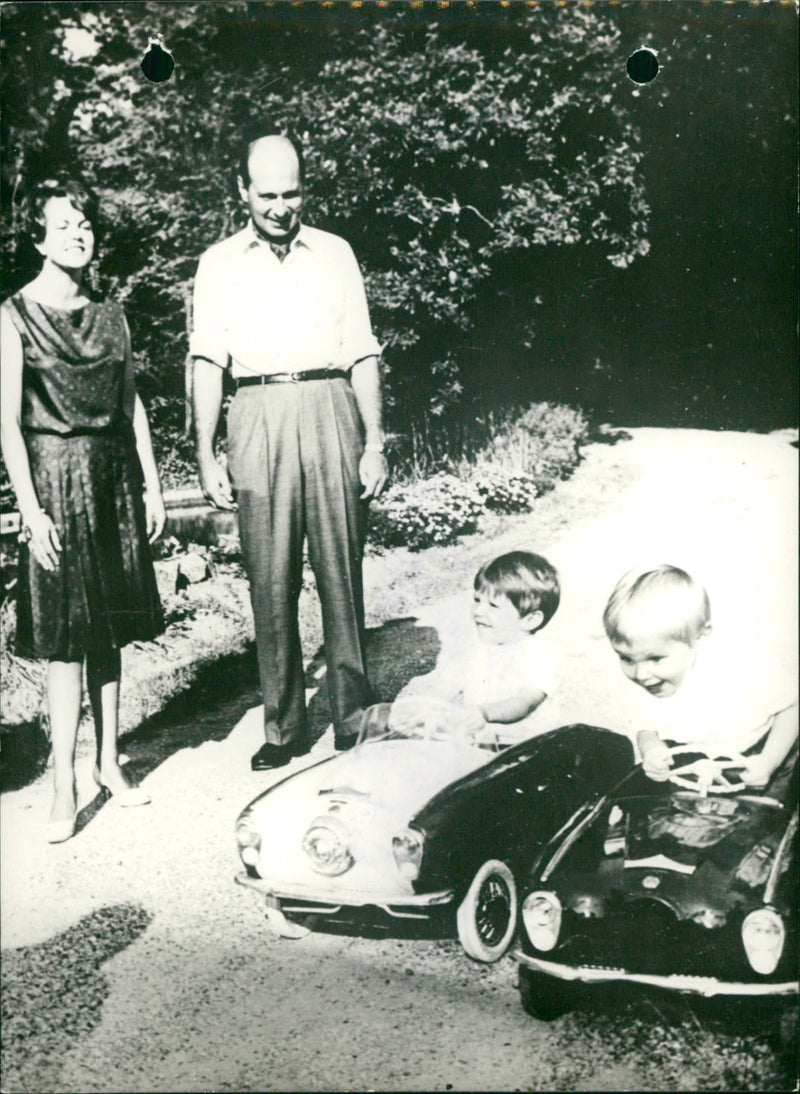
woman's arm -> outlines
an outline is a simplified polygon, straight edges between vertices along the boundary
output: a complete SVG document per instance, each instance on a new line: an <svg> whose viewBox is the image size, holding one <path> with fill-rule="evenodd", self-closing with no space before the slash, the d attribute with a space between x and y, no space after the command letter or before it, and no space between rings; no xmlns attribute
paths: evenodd
<svg viewBox="0 0 800 1094"><path fill-rule="evenodd" d="M151 544L161 535L166 521L166 515L158 472L153 450L149 424L144 406L136 389L129 330L126 321L125 328L126 343L124 408L126 413L132 420L137 452L143 473L145 486L145 503L148 535Z"/></svg>
<svg viewBox="0 0 800 1094"><path fill-rule="evenodd" d="M23 532L28 539L32 553L43 568L52 572L58 565L61 546L57 530L50 517L41 509L32 478L27 450L21 426L23 370L23 350L21 338L5 311L0 309L0 444L10 479L17 498Z"/></svg>

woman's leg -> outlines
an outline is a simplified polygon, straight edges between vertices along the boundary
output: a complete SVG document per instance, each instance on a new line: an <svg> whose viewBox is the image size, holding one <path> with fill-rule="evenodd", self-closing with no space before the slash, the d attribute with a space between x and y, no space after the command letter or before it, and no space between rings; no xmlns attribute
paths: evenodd
<svg viewBox="0 0 800 1094"><path fill-rule="evenodd" d="M128 788L129 784L119 764L117 746L119 693L121 670L121 658L118 650L113 649L103 654L96 652L90 653L87 658L87 686L95 724L96 748L96 763L104 784L113 793L119 793Z"/></svg>
<svg viewBox="0 0 800 1094"><path fill-rule="evenodd" d="M82 662L53 661L49 662L47 678L47 697L54 767L54 798L50 821L64 821L75 815L76 808L75 771L74 766L76 741L80 714L82 683Z"/></svg>

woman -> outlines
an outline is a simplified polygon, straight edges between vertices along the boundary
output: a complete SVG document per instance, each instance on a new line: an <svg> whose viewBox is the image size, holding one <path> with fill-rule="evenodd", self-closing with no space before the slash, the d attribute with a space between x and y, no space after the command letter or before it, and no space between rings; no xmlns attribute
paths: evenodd
<svg viewBox="0 0 800 1094"><path fill-rule="evenodd" d="M166 518L146 414L135 388L129 334L122 307L112 300L91 300L82 282L94 251L95 199L79 182L60 178L42 183L31 197L30 226L34 245L43 258L42 272L0 308L0 426L3 455L17 498L21 518L16 653L24 657L48 658L47 695L53 756L55 793L46 835L51 843L62 842L74 835L77 812L74 758L80 713L83 661L98 743L94 778L102 790L123 806L146 805L150 799L144 790L130 785L118 762L117 739L121 647L132 640L150 640L163 631L163 619L148 544L160 535Z"/></svg>

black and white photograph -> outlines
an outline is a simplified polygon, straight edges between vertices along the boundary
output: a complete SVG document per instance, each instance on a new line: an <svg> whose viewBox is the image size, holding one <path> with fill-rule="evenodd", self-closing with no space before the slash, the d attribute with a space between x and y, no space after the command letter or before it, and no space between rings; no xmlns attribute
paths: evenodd
<svg viewBox="0 0 800 1094"><path fill-rule="evenodd" d="M0 1083L9 1094L337 1091L796 1091L798 1069L798 55L800 15L791 0L9 0L0 9Z"/></svg>

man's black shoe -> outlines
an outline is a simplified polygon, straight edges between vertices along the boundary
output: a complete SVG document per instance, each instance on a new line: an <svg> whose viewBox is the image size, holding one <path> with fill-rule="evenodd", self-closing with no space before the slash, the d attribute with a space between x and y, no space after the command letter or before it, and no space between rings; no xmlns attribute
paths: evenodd
<svg viewBox="0 0 800 1094"><path fill-rule="evenodd" d="M345 751L354 747L358 741L359 737L358 733L346 735L335 736L334 741L334 747L337 752Z"/></svg>
<svg viewBox="0 0 800 1094"><path fill-rule="evenodd" d="M267 742L251 757L251 770L256 771L268 770L285 766L295 757L304 755L310 750L307 741L300 741L278 746Z"/></svg>

